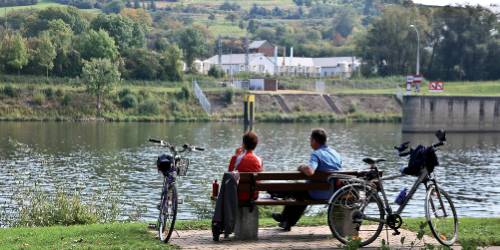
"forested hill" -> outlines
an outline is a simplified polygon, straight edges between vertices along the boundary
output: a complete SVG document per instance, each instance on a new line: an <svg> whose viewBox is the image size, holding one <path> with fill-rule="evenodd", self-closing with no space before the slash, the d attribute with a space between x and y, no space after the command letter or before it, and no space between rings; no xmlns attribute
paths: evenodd
<svg viewBox="0 0 500 250"><path fill-rule="evenodd" d="M256 0L252 1L198 0L175 1L119 0L49 0L34 1L0 0L5 5L36 3L32 5L0 8L0 71L4 73L66 76L73 77L80 76L85 63L94 59L105 59L115 66L123 79L181 80L183 76L182 61L186 63L189 71L193 72L192 63L197 59L204 59L216 54L219 37L223 53L243 53L245 40L267 40L281 47L294 47L294 56L358 56L364 60L362 74L367 75L401 75L414 73L417 41L416 30L420 34L421 70L424 75L443 80L480 80L500 78L500 37L498 17L488 10L478 7L454 8L432 8L416 5L410 1L390 0Z"/></svg>

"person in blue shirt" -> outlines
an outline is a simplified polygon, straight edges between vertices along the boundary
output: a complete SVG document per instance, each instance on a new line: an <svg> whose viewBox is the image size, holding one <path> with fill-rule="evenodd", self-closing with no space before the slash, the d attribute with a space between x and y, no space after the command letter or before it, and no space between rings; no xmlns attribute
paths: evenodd
<svg viewBox="0 0 500 250"><path fill-rule="evenodd" d="M327 136L324 129L314 129L311 134L310 139L310 145L313 150L310 157L309 164L299 166L298 170L308 176L312 176L316 172L332 172L340 170L342 166L342 159L338 152L333 149L326 144L327 140ZM273 213L272 216L285 231L290 231L292 226L294 226L303 214L307 206L297 206L285 206L284 210L280 213ZM291 191L286 197L291 197L297 200L305 200L309 199L318 200L325 200L330 198L334 191L333 188L330 190L314 190L307 192L303 192Z"/></svg>

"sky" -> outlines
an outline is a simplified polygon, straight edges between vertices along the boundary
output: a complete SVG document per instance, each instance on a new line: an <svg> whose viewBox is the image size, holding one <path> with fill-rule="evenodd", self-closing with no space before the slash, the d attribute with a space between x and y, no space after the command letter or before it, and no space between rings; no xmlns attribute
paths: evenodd
<svg viewBox="0 0 500 250"><path fill-rule="evenodd" d="M436 6L455 5L459 4L460 5L480 5L484 7L488 8L494 12L500 13L500 0L413 0L414 3Z"/></svg>

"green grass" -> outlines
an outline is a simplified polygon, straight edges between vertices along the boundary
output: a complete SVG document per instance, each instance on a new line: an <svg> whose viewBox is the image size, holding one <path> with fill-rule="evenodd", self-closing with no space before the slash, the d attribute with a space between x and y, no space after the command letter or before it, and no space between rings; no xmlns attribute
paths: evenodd
<svg viewBox="0 0 500 250"><path fill-rule="evenodd" d="M155 237L155 233L148 229L146 223L113 223L111 224L101 224L70 226L66 227L62 226L30 228L14 228L0 229L0 249L122 249L169 249L177 247L160 243ZM463 245L471 244L484 245L500 245L500 218L461 218L459 229L459 243ZM181 220L176 223L176 230L210 230L210 220ZM327 226L326 216L310 216L300 219L298 226ZM425 220L422 218L405 218L403 227L415 232L419 231L419 224ZM277 223L270 218L261 218L259 222L260 227L275 227ZM429 227L425 227L425 233L430 235Z"/></svg>
<svg viewBox="0 0 500 250"><path fill-rule="evenodd" d="M20 228L0 229L0 249L78 249L172 249L174 247L161 243L155 238L154 234L147 229L147 225L143 223L115 223L113 224L100 224L77 226L71 226L65 227L61 226L33 228Z"/></svg>
<svg viewBox="0 0 500 250"><path fill-rule="evenodd" d="M458 239L459 243L463 245L468 244L484 246L492 246L490 245L499 246L500 244L500 218L459 218L459 233ZM419 230L419 226L421 222L425 221L425 218L404 218L404 225L403 227L416 232ZM425 228L425 232L427 235L431 235L430 229L427 225Z"/></svg>
<svg viewBox="0 0 500 250"><path fill-rule="evenodd" d="M51 7L61 7L68 6L63 4L58 3L48 0L40 0L37 4L33 5L23 6L1 7L0 10L0 17L4 17L6 13L7 14L8 14L12 11L14 11L26 9L43 9ZM80 9L80 11L82 11L92 13L97 13L95 14L102 12L98 9Z"/></svg>

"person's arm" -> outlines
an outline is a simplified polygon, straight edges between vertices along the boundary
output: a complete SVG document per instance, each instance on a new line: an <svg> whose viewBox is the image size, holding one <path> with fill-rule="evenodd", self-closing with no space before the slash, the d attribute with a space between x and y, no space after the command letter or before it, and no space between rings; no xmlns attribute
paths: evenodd
<svg viewBox="0 0 500 250"><path fill-rule="evenodd" d="M298 170L303 173L307 176L311 176L314 175L315 169L317 168L319 160L317 156L313 153L311 156L309 163L309 165L303 165L299 166Z"/></svg>
<svg viewBox="0 0 500 250"><path fill-rule="evenodd" d="M311 176L314 175L314 171L315 172L310 166L304 165L300 165L302 166L299 166L298 170L303 173L307 176Z"/></svg>

